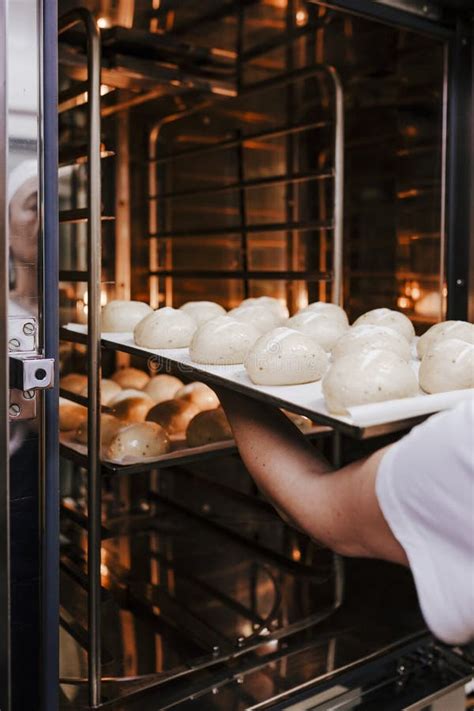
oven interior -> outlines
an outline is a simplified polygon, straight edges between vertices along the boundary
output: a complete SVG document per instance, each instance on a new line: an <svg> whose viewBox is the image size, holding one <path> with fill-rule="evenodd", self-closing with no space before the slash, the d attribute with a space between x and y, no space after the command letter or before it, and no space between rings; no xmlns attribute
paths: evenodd
<svg viewBox="0 0 474 711"><path fill-rule="evenodd" d="M406 312L420 333L445 314L444 241L445 47L442 41L302 0L191 1L187 0L88 1L101 33L102 304L115 297L177 307L190 300L215 300L230 309L248 296L271 295L286 301L291 313L315 300L341 298L351 320L371 308L385 306ZM102 701L134 704L136 693L153 690L149 708L167 708L187 698L198 709L245 709L277 697L282 692L415 638L424 630L409 573L381 563L341 560L283 522L256 489L236 453L133 475L108 474L102 478ZM87 269L87 232L84 214L87 204L87 45L79 26L61 33L59 46L60 254L61 323L87 321L88 291L77 277ZM61 693L64 709L87 705L87 472L76 462L61 458ZM387 437L359 443L324 432L313 441L330 457L340 451L347 462L391 440ZM61 341L61 372L86 371L85 346ZM120 365L144 365L125 354L105 349L101 359L104 378ZM59 0L60 15L77 4ZM221 688L230 678L233 690Z"/></svg>

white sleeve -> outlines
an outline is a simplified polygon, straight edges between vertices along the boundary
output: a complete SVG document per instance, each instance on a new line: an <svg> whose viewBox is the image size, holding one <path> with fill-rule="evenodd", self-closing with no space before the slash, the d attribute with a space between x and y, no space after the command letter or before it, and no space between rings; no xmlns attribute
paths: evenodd
<svg viewBox="0 0 474 711"><path fill-rule="evenodd" d="M462 644L474 639L474 397L450 411L433 416L389 449L379 465L376 484L376 494L384 516L393 533L405 550L414 577L421 608L427 625L438 638L450 644Z"/></svg>

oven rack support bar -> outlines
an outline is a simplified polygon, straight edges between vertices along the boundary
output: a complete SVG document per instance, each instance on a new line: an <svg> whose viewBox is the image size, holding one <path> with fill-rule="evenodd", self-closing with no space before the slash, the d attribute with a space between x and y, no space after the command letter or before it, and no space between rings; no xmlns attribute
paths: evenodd
<svg viewBox="0 0 474 711"><path fill-rule="evenodd" d="M101 510L100 419L101 412L100 391L101 336L100 327L101 236L101 125L100 102L101 60L101 46L100 31L92 14L84 8L77 8L59 18L59 35L79 24L84 27L87 41L87 85L88 101L87 106L88 128L87 163L87 256L88 320L87 352L88 372L88 516L89 523L88 538L88 565L87 570L89 590L88 601L88 662L89 702L92 707L97 707L101 700L101 578L100 574L101 556Z"/></svg>

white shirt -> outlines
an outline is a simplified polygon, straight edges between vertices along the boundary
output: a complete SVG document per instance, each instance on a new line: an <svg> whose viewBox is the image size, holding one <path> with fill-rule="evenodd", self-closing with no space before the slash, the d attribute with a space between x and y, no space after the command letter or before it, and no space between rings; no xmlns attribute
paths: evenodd
<svg viewBox="0 0 474 711"><path fill-rule="evenodd" d="M389 449L381 461L377 475L376 492L384 516L393 533L404 549L412 570L423 615L428 626L436 637L449 644L462 644L474 639L474 398L462 403L452 410L436 415L417 427Z"/></svg>

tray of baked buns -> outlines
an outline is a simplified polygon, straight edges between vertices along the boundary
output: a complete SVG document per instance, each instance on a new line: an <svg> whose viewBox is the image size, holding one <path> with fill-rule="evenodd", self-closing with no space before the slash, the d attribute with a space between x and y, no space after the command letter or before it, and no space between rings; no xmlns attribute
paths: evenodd
<svg viewBox="0 0 474 711"><path fill-rule="evenodd" d="M198 381L185 383L175 376L163 373L150 375L140 368L126 367L118 370L109 378L101 379L101 457L103 469L111 473L138 473L154 467L165 467L237 452L229 423L214 391L207 385ZM61 453L83 467L87 465L87 407L87 376L77 373L70 373L60 378L61 395L59 412ZM308 417L285 413L304 434L311 438L318 438L329 433L331 428L314 425Z"/></svg>
<svg viewBox="0 0 474 711"><path fill-rule="evenodd" d="M178 309L163 307L156 310L140 302L109 302L102 311L102 341L104 346L145 358L154 367L178 377L182 376L211 385L224 386L306 417L317 423L356 437L372 436L409 427L429 415L454 406L464 400L472 401L474 390L474 324L462 321L446 321L434 325L418 338L410 319L401 312L383 307L363 313L351 326L344 310L335 304L315 301L290 317L285 303L271 297L248 298L228 313L215 302L189 302ZM68 324L65 333L85 334L85 326Z"/></svg>

